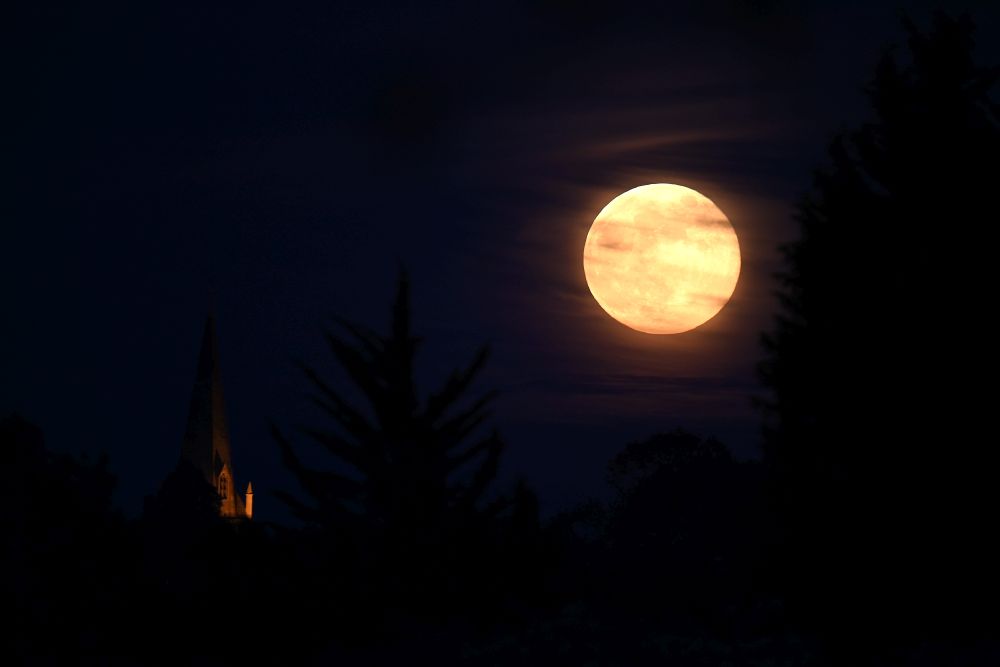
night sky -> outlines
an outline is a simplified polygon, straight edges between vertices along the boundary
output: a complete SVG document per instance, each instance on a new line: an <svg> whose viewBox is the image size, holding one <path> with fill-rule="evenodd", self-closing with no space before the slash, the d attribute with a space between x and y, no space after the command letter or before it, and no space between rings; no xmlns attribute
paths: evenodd
<svg viewBox="0 0 1000 667"><path fill-rule="evenodd" d="M216 313L236 476L254 482L259 517L281 514L270 490L290 484L266 425L323 424L296 361L336 373L321 332L334 314L384 329L400 263L413 278L415 328L425 339L419 366L425 391L488 342L494 352L479 387L501 390L494 417L508 442L502 479L527 478L549 512L603 490L604 463L627 441L679 426L721 439L741 458L756 455L760 417L753 407L760 334L771 322L779 245L794 234L793 209L834 133L867 117L862 88L886 44L902 42L899 8L924 25L934 3L708 0L627 7L624 2L547 2L405 3L367 2L307 11L272 3L217 3L195 9L134 3L58 8L25 3L5 20L16 59L5 86L3 240L0 414L16 410L41 426L55 451L107 451L119 482L119 503L133 514L177 461L205 313ZM671 181L700 190L726 211L741 241L744 268L732 301L716 318L691 332L674 336L646 336L614 322L592 299L583 277L582 250L589 224L610 198L639 184ZM967 2L982 35L997 35L1000 14L994 2ZM982 60L996 61L997 44L980 40Z"/></svg>

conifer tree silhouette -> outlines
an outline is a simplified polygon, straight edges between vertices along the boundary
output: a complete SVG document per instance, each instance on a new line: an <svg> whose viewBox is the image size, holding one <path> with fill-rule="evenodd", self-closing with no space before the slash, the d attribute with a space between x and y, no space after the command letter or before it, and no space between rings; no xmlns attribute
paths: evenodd
<svg viewBox="0 0 1000 667"><path fill-rule="evenodd" d="M482 508L485 493L496 472L504 445L496 430L478 434L488 417L493 391L466 402L470 387L487 360L488 350L483 346L468 365L453 372L441 388L421 401L414 378L414 360L420 341L411 332L409 279L401 272L393 308L390 331L385 337L356 324L338 318L339 332L325 334L329 347L342 369L364 397L366 408L351 403L311 366L301 366L315 390L314 401L333 421L336 429L302 428L303 433L326 449L338 461L338 470L318 470L304 464L287 438L275 427L271 428L287 466L296 477L306 498L284 492L278 494L298 518L311 525L334 531L360 530L369 537L411 547L447 544L481 513L498 510L496 502Z"/></svg>
<svg viewBox="0 0 1000 667"><path fill-rule="evenodd" d="M766 355L759 371L769 394L763 403L766 420L765 452L781 517L788 588L806 599L834 633L831 621L867 623L883 634L911 623L972 623L971 600L996 589L995 550L984 530L995 505L988 495L998 462L996 448L984 447L980 437L990 408L973 378L996 346L978 314L991 299L991 247L981 241L996 219L993 191L1000 180L1000 121L989 91L999 71L974 64L972 22L939 14L926 34L907 20L909 60L886 53L867 92L875 114L874 120L833 140L829 167L816 174L813 189L797 208L801 237L784 248L784 268L779 277L780 314L764 341Z"/></svg>

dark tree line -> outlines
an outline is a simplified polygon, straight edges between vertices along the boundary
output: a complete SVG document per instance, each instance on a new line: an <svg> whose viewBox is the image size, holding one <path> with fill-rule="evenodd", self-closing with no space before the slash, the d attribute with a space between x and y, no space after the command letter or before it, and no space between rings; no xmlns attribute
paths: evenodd
<svg viewBox="0 0 1000 667"><path fill-rule="evenodd" d="M504 442L488 423L492 392L476 393L475 382L488 357L485 348L429 395L419 392L413 369L420 342L410 327L409 283L401 279L387 334L341 320L326 341L353 390L302 365L322 417L312 426L273 429L274 440L300 488L280 493L301 524L295 527L221 519L217 492L192 466L178 465L134 520L123 517L110 505L114 481L106 464L49 453L38 428L16 415L0 420L0 592L5 605L3 663L321 664L616 665L998 664L996 510L997 450L989 438L993 333L989 325L991 189L998 181L998 112L989 92L998 72L974 65L971 23L939 16L927 34L909 24L908 59L887 53L868 88L874 120L832 142L830 161L798 208L801 238L786 247L778 319L764 340L764 449L761 461L736 461L719 441L676 429L629 444L607 464L611 501L591 500L544 520L526 483L504 489L494 481ZM299 440L316 444L328 464L314 467Z"/></svg>

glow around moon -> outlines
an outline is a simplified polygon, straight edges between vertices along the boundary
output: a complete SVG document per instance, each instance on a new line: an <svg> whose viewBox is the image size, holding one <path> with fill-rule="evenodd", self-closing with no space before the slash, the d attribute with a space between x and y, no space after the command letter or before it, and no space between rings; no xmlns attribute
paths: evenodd
<svg viewBox="0 0 1000 667"><path fill-rule="evenodd" d="M674 334L692 330L715 316L731 298L740 275L741 259L738 239L728 218L710 199L692 189L672 184L651 184L634 188L614 198L596 217L588 234L584 250L584 267L587 283L597 302L616 320L638 331L654 334Z"/></svg>

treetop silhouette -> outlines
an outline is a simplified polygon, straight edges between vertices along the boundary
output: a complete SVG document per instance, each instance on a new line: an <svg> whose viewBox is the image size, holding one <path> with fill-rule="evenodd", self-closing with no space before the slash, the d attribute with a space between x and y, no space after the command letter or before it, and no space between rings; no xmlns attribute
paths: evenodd
<svg viewBox="0 0 1000 667"><path fill-rule="evenodd" d="M485 393L467 402L465 396L488 358L488 349L483 346L468 365L453 372L439 390L420 400L414 376L414 362L420 340L411 333L409 278L401 273L394 302L389 334L384 336L358 324L337 318L338 331L325 333L329 348L350 381L360 390L366 406L355 405L312 367L303 364L301 368L314 388L313 401L332 419L337 429L301 428L301 432L326 449L341 465L339 471L314 469L304 464L289 441L276 427L271 429L285 461L312 502L307 502L287 492L279 495L302 521L326 526L350 524L360 517L389 531L436 534L443 522L476 513L497 470L503 444L496 430L476 435L487 419L494 392Z"/></svg>

